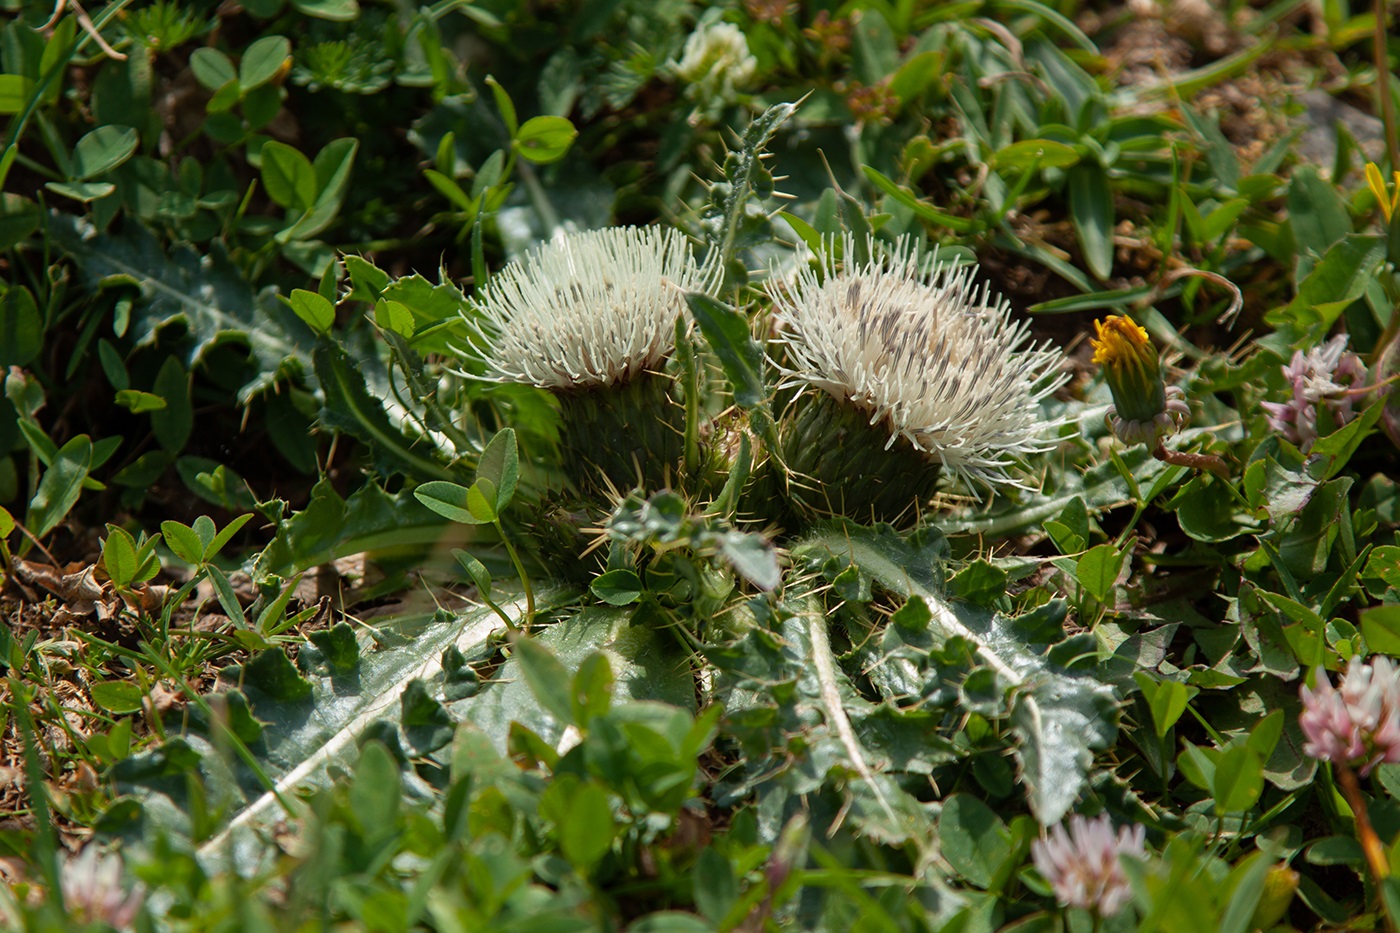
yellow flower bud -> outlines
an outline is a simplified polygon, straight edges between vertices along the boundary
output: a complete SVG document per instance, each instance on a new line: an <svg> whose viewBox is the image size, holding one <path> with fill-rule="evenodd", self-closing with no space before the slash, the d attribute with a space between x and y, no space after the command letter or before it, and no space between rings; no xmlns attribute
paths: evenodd
<svg viewBox="0 0 1400 933"><path fill-rule="evenodd" d="M1126 444L1153 443L1178 430L1190 415L1179 388L1164 386L1158 352L1144 329L1126 317L1111 315L1102 321L1095 321L1096 336L1091 339L1092 361L1101 366L1114 401L1109 417L1111 429Z"/></svg>
<svg viewBox="0 0 1400 933"><path fill-rule="evenodd" d="M1286 915L1299 885L1300 877L1298 872L1290 868L1285 864L1278 864L1269 869L1265 877L1264 889L1257 906L1251 922L1251 929L1268 930L1280 923Z"/></svg>
<svg viewBox="0 0 1400 933"><path fill-rule="evenodd" d="M1374 163L1367 163L1365 170L1365 175L1368 186L1376 198L1386 221L1390 222L1396 211L1400 209L1400 171L1393 172L1393 190L1389 190L1378 166Z"/></svg>

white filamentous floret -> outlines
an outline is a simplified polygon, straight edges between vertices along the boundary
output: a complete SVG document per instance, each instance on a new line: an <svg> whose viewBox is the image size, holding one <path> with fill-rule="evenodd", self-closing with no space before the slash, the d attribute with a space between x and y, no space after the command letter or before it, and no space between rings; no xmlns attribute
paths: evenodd
<svg viewBox="0 0 1400 933"><path fill-rule="evenodd" d="M1067 380L1068 373L1057 373L1062 354L1049 343L1029 346L1029 323L1011 323L1007 302L969 280L976 267L950 268L935 262L927 273L921 272L918 252L905 240L884 256L872 240L867 247L873 259L839 270L830 247L820 275L806 264L785 287L770 286L782 342L787 346L788 365L783 367L785 388L819 389L868 413L870 425L883 425L889 432L889 447L902 438L964 479L988 484L1020 485L1008 471L1017 458L1051 449L1059 442L1058 429L1067 422L1044 419L1039 403ZM848 234L841 254L855 256L855 241Z"/></svg>
<svg viewBox="0 0 1400 933"><path fill-rule="evenodd" d="M475 314L467 316L468 325L491 347L486 354L487 379L558 389L613 385L660 365L673 349L676 321L685 306L684 292L708 289L713 279L714 264L697 265L684 235L674 229L619 227L564 235L538 247L500 271L473 303Z"/></svg>

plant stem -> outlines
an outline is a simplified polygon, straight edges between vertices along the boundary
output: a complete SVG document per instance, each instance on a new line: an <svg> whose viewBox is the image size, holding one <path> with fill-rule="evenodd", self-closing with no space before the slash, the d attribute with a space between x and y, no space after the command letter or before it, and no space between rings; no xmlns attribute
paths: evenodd
<svg viewBox="0 0 1400 933"><path fill-rule="evenodd" d="M1390 873L1389 861L1383 845L1372 826L1356 773L1347 763L1337 763L1335 770L1343 795L1353 812L1357 836L1378 889ZM1392 932L1396 931L1395 921L1386 911L1387 925Z"/></svg>
<svg viewBox="0 0 1400 933"><path fill-rule="evenodd" d="M520 162L518 174L523 183L532 206L538 214L545 229L545 240L550 239L554 233L560 229L562 225L557 212L532 167L526 162ZM509 177L509 167L503 175L503 180ZM511 164L514 165L514 157L512 153Z"/></svg>
<svg viewBox="0 0 1400 933"><path fill-rule="evenodd" d="M681 368L685 406L684 437L684 474L692 480L698 476L700 461L699 441L700 419L700 388L699 365L692 336L686 324L686 315L677 318L675 329L676 356Z"/></svg>
<svg viewBox="0 0 1400 933"><path fill-rule="evenodd" d="M514 622L501 606L487 596L483 595L481 597L483 601L505 624L507 628L512 634L520 631Z"/></svg>
<svg viewBox="0 0 1400 933"><path fill-rule="evenodd" d="M1224 460L1215 455L1190 453L1168 449L1159 440L1152 456L1165 463L1187 467L1197 471L1208 470L1229 486L1229 470Z"/></svg>
<svg viewBox="0 0 1400 933"><path fill-rule="evenodd" d="M509 539L498 517L493 523L497 530L520 579L523 587L526 599L526 614L523 629L528 634L533 624L535 612L535 604L533 590L527 573L518 555L517 551Z"/></svg>
<svg viewBox="0 0 1400 933"><path fill-rule="evenodd" d="M20 679L11 672L7 683L14 717L18 721L31 810L35 820L36 830L32 845L32 853L44 877L49 902L61 912L65 910L58 856L58 843L49 810L48 785L40 757L40 739L30 709L33 696Z"/></svg>
<svg viewBox="0 0 1400 933"><path fill-rule="evenodd" d="M1115 541L1114 548L1121 549L1141 518L1145 514L1146 504L1140 501L1135 507L1135 511L1128 524Z"/></svg>

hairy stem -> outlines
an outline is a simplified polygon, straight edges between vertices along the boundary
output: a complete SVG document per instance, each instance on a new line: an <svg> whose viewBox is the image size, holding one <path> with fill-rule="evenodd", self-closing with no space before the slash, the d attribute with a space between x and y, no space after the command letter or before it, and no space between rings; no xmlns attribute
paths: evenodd
<svg viewBox="0 0 1400 933"><path fill-rule="evenodd" d="M1355 772L1347 763L1337 763L1335 772L1343 794L1354 814L1357 838L1362 848L1375 882L1378 887L1390 873L1389 861L1384 846L1377 835L1370 821L1366 804ZM1387 927L1394 933L1396 929L1395 920L1386 911Z"/></svg>
<svg viewBox="0 0 1400 933"><path fill-rule="evenodd" d="M1153 453L1154 458L1172 465L1183 466L1197 471L1208 470L1228 485L1230 475L1228 466L1221 457L1211 454L1196 454L1168 449L1159 440Z"/></svg>

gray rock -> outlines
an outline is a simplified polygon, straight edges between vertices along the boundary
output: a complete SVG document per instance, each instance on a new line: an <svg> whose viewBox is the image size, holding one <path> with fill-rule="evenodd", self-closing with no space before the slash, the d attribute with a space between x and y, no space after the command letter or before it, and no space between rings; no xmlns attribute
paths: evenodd
<svg viewBox="0 0 1400 933"><path fill-rule="evenodd" d="M1329 172L1334 165L1337 153L1339 124L1355 139L1368 160L1377 162L1383 157L1384 143L1384 129L1382 121L1338 99L1321 89L1313 89L1298 95L1297 100L1306 107L1302 118L1306 126L1298 140L1297 151L1300 157Z"/></svg>

